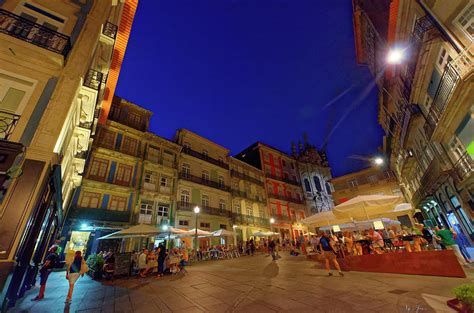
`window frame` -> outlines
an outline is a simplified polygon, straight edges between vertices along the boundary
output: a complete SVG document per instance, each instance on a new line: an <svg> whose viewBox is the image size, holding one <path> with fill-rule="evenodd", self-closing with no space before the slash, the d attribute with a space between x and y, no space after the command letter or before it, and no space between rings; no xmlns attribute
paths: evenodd
<svg viewBox="0 0 474 313"><path fill-rule="evenodd" d="M129 186L131 182L132 178L133 170L133 166L127 165L128 164L118 163L117 167L114 180L114 184L125 186ZM126 176L127 170L129 171L128 176L128 180L123 180ZM120 171L121 169L123 172L122 174ZM119 180L119 176L120 174L121 178Z"/></svg>
<svg viewBox="0 0 474 313"><path fill-rule="evenodd" d="M111 195L109 201L108 206L108 210L116 211L120 211L122 212L127 211L127 206L128 198L126 197L114 195ZM116 209L112 208L112 204L115 202L119 204L123 204L123 210L115 208Z"/></svg>
<svg viewBox="0 0 474 313"><path fill-rule="evenodd" d="M462 15L469 13L470 9L474 11L474 3L470 0L467 5L462 9L458 15L454 18L453 23L468 39L473 40L474 40L474 33L472 36L467 30L467 28L471 26L470 25L471 20L467 20L466 24L464 27L459 20L461 18L466 18Z"/></svg>

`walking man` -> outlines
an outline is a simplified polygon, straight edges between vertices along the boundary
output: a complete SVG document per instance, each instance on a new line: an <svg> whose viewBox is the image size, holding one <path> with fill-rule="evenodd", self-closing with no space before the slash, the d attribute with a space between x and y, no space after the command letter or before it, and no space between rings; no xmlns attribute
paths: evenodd
<svg viewBox="0 0 474 313"><path fill-rule="evenodd" d="M31 300L33 301L38 301L43 299L45 291L47 279L58 261L58 256L56 253L58 246L54 245L50 247L50 248L43 264L43 265L39 271L40 275L40 288L39 293L36 297Z"/></svg>
<svg viewBox="0 0 474 313"><path fill-rule="evenodd" d="M276 244L274 240L275 239L271 239L271 240L269 244L269 250L272 257L272 261L276 261L277 259L277 255L275 249L276 251Z"/></svg>
<svg viewBox="0 0 474 313"><path fill-rule="evenodd" d="M324 256L325 262L325 267L327 271L329 276L330 276L334 275L330 272L330 261L332 262L334 266L338 271L340 276L344 276L337 261L335 252L334 251L334 243L328 236L326 232L323 232L320 241L320 249L322 252Z"/></svg>

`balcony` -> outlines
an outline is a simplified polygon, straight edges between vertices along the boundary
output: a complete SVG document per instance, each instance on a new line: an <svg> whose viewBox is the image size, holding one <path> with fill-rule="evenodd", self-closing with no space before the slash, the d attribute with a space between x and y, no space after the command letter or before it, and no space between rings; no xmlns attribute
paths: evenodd
<svg viewBox="0 0 474 313"><path fill-rule="evenodd" d="M238 213L232 213L232 222L233 224L242 225L252 225L266 227L270 227L270 223L269 219L265 218L246 215Z"/></svg>
<svg viewBox="0 0 474 313"><path fill-rule="evenodd" d="M108 144L105 142L97 140L95 140L94 143L97 147L105 148L106 149L116 151L125 154L135 157L139 157L140 155L140 145L139 143L137 147L134 152L126 149L118 148L113 144Z"/></svg>
<svg viewBox="0 0 474 313"><path fill-rule="evenodd" d="M218 208L217 208L206 206L199 205L187 202L178 202L178 210L190 212L193 212L194 207L198 206L200 209L200 214L204 213L205 214L220 216L225 217L232 217L232 212Z"/></svg>
<svg viewBox="0 0 474 313"><path fill-rule="evenodd" d="M275 199L277 199L294 203L299 204L304 204L304 202L303 200L292 197L281 195L270 193L268 193L268 197Z"/></svg>
<svg viewBox="0 0 474 313"><path fill-rule="evenodd" d="M18 115L4 111L0 111L0 140L8 140L11 135L13 132L17 123L20 118L20 115Z"/></svg>
<svg viewBox="0 0 474 313"><path fill-rule="evenodd" d="M103 209L93 208L84 208L73 206L70 209L69 217L74 219L87 220L99 221L116 222L122 222L127 223L130 219L130 212L126 211L119 211Z"/></svg>
<svg viewBox="0 0 474 313"><path fill-rule="evenodd" d="M66 57L71 48L69 37L65 35L52 30L48 28L30 21L3 9L0 9L0 32L30 43L43 48L62 55Z"/></svg>
<svg viewBox="0 0 474 313"><path fill-rule="evenodd" d="M262 203L266 203L266 200L262 197L256 196L252 196L245 192L238 190L232 189L231 192L233 196L238 197L244 198L249 200Z"/></svg>
<svg viewBox="0 0 474 313"><path fill-rule="evenodd" d="M231 170L231 176L233 177L237 177L259 185L262 186L264 186L264 182L261 181L255 178L249 176L245 174L238 172L234 170Z"/></svg>
<svg viewBox="0 0 474 313"><path fill-rule="evenodd" d="M114 24L107 21L104 25L102 30L102 34L114 40L116 39L117 32L118 30L118 26Z"/></svg>
<svg viewBox="0 0 474 313"><path fill-rule="evenodd" d="M229 168L228 164L224 163L225 162L213 158L201 153L186 147L183 147L182 151L186 154L187 154L205 161L210 163L221 167L225 169L229 169Z"/></svg>
<svg viewBox="0 0 474 313"><path fill-rule="evenodd" d="M300 183L298 181L287 178L279 177L275 175L269 174L271 173L266 173L266 177L269 178L280 181L297 186L300 186Z"/></svg>
<svg viewBox="0 0 474 313"><path fill-rule="evenodd" d="M467 180L470 177L474 171L474 163L471 157L468 153L469 152L465 152L457 161L454 165L454 170L456 174L459 181L459 182L463 182Z"/></svg>
<svg viewBox="0 0 474 313"><path fill-rule="evenodd" d="M92 69L89 69L84 79L83 85L92 89L99 91L104 77L103 73Z"/></svg>
<svg viewBox="0 0 474 313"><path fill-rule="evenodd" d="M296 221L296 217L289 216L283 215L277 215L273 218L275 219L275 223L279 224L282 223L292 223Z"/></svg>
<svg viewBox="0 0 474 313"><path fill-rule="evenodd" d="M195 176L184 172L180 172L179 178L196 183L214 188L222 190L228 192L230 192L230 188L227 186L218 182L216 182L212 180L204 179L201 177Z"/></svg>

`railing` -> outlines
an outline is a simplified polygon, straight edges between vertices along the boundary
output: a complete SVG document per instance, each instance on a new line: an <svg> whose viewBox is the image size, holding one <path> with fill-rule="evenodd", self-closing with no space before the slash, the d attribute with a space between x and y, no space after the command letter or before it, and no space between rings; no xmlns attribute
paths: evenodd
<svg viewBox="0 0 474 313"><path fill-rule="evenodd" d="M199 205L187 202L178 202L178 210L186 211L191 212L193 211L194 207L198 206L200 208L200 212L199 214L203 213L205 214L221 216L228 217L232 217L232 212L223 209L206 206Z"/></svg>
<svg viewBox="0 0 474 313"><path fill-rule="evenodd" d="M245 174L238 172L234 170L231 170L231 176L241 178L241 179L249 181L259 185L264 186L264 182L257 179L249 176Z"/></svg>
<svg viewBox="0 0 474 313"><path fill-rule="evenodd" d="M241 224L254 225L268 227L270 226L270 222L269 219L265 218L246 215L238 213L232 213L232 220L233 224Z"/></svg>
<svg viewBox="0 0 474 313"><path fill-rule="evenodd" d="M17 123L20 118L20 115L15 114L0 110L0 140L8 140L11 135L13 132Z"/></svg>
<svg viewBox="0 0 474 313"><path fill-rule="evenodd" d="M102 30L102 34L110 38L115 40L117 34L118 28L118 26L112 23L107 21L104 25Z"/></svg>
<svg viewBox="0 0 474 313"><path fill-rule="evenodd" d="M74 157L80 159L84 159L84 161L87 157L87 151L79 151L78 153L77 151Z"/></svg>
<svg viewBox="0 0 474 313"><path fill-rule="evenodd" d="M232 189L231 192L233 196L245 198L250 200L262 203L266 203L266 200L262 197L257 196L253 197L246 192L245 192L238 190Z"/></svg>
<svg viewBox="0 0 474 313"><path fill-rule="evenodd" d="M230 192L230 188L227 186L218 182L208 179L204 179L201 177L196 176L189 174L185 172L180 172L180 178L189 181L197 183L225 191Z"/></svg>
<svg viewBox="0 0 474 313"><path fill-rule="evenodd" d="M293 185L300 186L300 183L297 181L287 178L279 177L275 175L269 174L271 173L266 173L266 177L269 178L276 180L277 180L288 183Z"/></svg>
<svg viewBox="0 0 474 313"><path fill-rule="evenodd" d="M304 202L303 200L292 197L281 195L276 194L272 193L268 193L268 197L276 199L278 199L295 203L299 204L303 204Z"/></svg>
<svg viewBox="0 0 474 313"><path fill-rule="evenodd" d="M102 81L104 76L102 72L91 69L89 69L84 79L83 85L92 89L99 91L101 86Z"/></svg>
<svg viewBox="0 0 474 313"><path fill-rule="evenodd" d="M290 216L280 215L276 215L274 218L276 223L290 223L296 221L296 217Z"/></svg>
<svg viewBox="0 0 474 313"><path fill-rule="evenodd" d="M215 159L204 154L191 149L186 147L183 147L182 151L187 154L195 157L208 162L226 169L230 169L229 168L228 164L227 164L222 161Z"/></svg>
<svg viewBox="0 0 474 313"><path fill-rule="evenodd" d="M125 149L119 148L116 147L115 144L106 144L105 142L97 140L95 140L94 143L99 147L115 151L126 154L131 156L138 157L140 156L140 144L138 143L137 147L135 152L130 151Z"/></svg>
<svg viewBox="0 0 474 313"><path fill-rule="evenodd" d="M59 33L44 26L35 23L10 12L0 8L0 32L4 33L17 38L62 55L66 57L71 48L69 36Z"/></svg>
<svg viewBox="0 0 474 313"><path fill-rule="evenodd" d="M410 121L413 115L417 114L421 112L419 106L415 104L414 104L407 106L404 111L404 115L403 119L402 126L400 133L400 147L403 148L403 147L407 133Z"/></svg>
<svg viewBox="0 0 474 313"><path fill-rule="evenodd" d="M129 222L130 218L130 212L126 211L118 211L105 209L91 208L83 208L75 206L72 206L70 210L69 217L74 219L95 220L99 221L120 222Z"/></svg>
<svg viewBox="0 0 474 313"><path fill-rule="evenodd" d="M474 164L473 160L470 155L466 151L456 162L454 165L454 169L459 178L460 181L464 181L466 179L474 172Z"/></svg>

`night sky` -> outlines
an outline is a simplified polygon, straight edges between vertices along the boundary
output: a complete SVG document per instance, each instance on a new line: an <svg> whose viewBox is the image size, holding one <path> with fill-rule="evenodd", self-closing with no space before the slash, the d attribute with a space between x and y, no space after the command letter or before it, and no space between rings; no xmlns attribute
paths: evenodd
<svg viewBox="0 0 474 313"><path fill-rule="evenodd" d="M174 1L140 0L118 85L116 94L154 112L150 131L171 139L178 128L187 128L230 149L233 156L256 141L261 141L290 153L290 142L301 140L304 132L308 133L311 142L319 148L327 141L327 151L334 177L369 166L366 162L349 158L352 154L368 156L375 155L382 144L383 133L377 122L377 107L376 92L368 69L355 63L351 0L277 1L252 0L246 1L204 0Z"/></svg>

